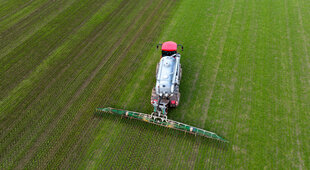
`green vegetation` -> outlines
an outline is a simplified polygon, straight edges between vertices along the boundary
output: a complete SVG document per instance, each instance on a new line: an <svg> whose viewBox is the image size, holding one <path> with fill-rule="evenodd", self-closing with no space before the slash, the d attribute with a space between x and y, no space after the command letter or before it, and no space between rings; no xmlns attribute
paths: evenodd
<svg viewBox="0 0 310 170"><path fill-rule="evenodd" d="M310 32L310 2L306 0L265 0L257 1L235 0L175 0L171 1L159 0L140 1L136 0L95 0L17 1L0 1L0 142L0 169L21 168L31 169L36 168L134 168L213 169L217 168L236 169L306 169L310 167L309 123L310 119L310 64L309 60ZM178 121L215 132L231 142L227 144L134 120L123 119L109 114L99 117L94 115L95 108L108 106L147 113L152 111L150 100L151 90L155 83L155 68L161 54L155 47L156 43L171 40L184 45L181 62L184 70L180 90L182 95L179 108L169 110L169 118Z"/></svg>

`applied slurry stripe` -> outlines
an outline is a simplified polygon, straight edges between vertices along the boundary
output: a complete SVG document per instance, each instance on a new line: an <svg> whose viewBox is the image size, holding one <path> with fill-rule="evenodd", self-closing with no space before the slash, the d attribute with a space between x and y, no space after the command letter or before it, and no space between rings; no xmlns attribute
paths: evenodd
<svg viewBox="0 0 310 170"><path fill-rule="evenodd" d="M209 166L211 166L213 162L212 159L214 155L212 155L212 151L214 147L214 141L213 143L212 141L211 146L209 146L208 150L208 154L206 154L210 156L205 158L208 160L204 160L208 163L205 163L203 169L211 169L211 167Z"/></svg>
<svg viewBox="0 0 310 170"><path fill-rule="evenodd" d="M183 152L182 149L184 147L186 140L186 134L182 132L178 132L179 135L176 140L177 140L178 144L176 148L176 152L174 152L173 156L174 156L172 160L169 160L173 163L171 164L170 165L169 169L173 169L171 168L177 169L178 163L179 165L180 158Z"/></svg>
<svg viewBox="0 0 310 170"><path fill-rule="evenodd" d="M120 82L120 81L119 80L119 82ZM107 96L107 98L108 98L108 97ZM117 134L116 133L116 135L117 135ZM113 141L113 143L114 143L114 142Z"/></svg>
<svg viewBox="0 0 310 170"><path fill-rule="evenodd" d="M136 123L133 121L129 119L128 118L126 125L126 129L133 134L127 135L126 135L125 139L122 140L121 149L117 149L119 150L116 152L114 152L114 160L113 158L110 160L113 160L113 165L112 163L111 167L115 167L119 164L121 168L124 164L128 164L130 162L131 166L132 164L132 163L129 159L128 161L123 159L120 159L122 155L128 155L127 153L135 153L136 144L140 141L143 135L143 130L146 128L141 128L141 124ZM128 124L129 123L134 125L129 125L130 126L132 126L132 130L131 128L128 128ZM130 154L127 158L135 158L131 156ZM122 143L126 143L126 145L125 145ZM126 168L128 169L128 165ZM128 134L128 133L129 132L125 133ZM142 144L140 143L139 143L140 145ZM123 154L123 153L125 153L127 154ZM125 136L124 134L123 136ZM123 147L125 148L122 148ZM125 158L126 159L126 156Z"/></svg>
<svg viewBox="0 0 310 170"><path fill-rule="evenodd" d="M16 80L10 81L9 76L15 75L18 78L22 78L30 74L36 67L31 67L31 63L34 66L39 65L44 59L48 57L53 50L57 48L61 43L56 44L56 43L68 38L68 36L72 34L76 30L72 30L69 34L68 30L59 31L61 27L56 27L56 29L49 29L46 33L44 37L44 35L40 36L42 37L34 36L36 39L28 45L38 45L39 49L38 51L31 51L30 48L27 48L22 51L21 48L26 46L24 45L19 47L16 51L11 51L13 52L9 54L2 60L6 63L4 67L1 72L5 75L5 84L12 86L17 84L21 80ZM81 18L79 18L77 22L69 22L69 26L77 26L74 28L78 28L78 26L81 22L89 17L89 15L86 15ZM78 8L73 11L73 15L81 10L85 11L88 6L88 3L85 3ZM68 16L68 10L66 10L58 16L61 17ZM55 33L57 37L57 35L61 37L57 39L52 37L51 33ZM44 45L47 45L48 43L51 44L47 48L43 50ZM57 18L51 22L54 23L60 18L56 17ZM48 28L52 24L48 24L43 30ZM55 40L53 42L47 42L47 39ZM34 58L29 59L29 55L33 55ZM73 4L69 9L73 8L76 4ZM24 55L28 55L28 57L20 58ZM43 56L37 55L40 51ZM37 44L40 39L42 44ZM40 32L36 35L42 34L42 31ZM86 14L90 14L94 11L92 11ZM15 57L9 57L15 54ZM19 66L23 66L20 70ZM74 20L78 17L73 17ZM95 9L99 7L97 5ZM38 61L34 60L37 59Z"/></svg>
<svg viewBox="0 0 310 170"><path fill-rule="evenodd" d="M4 19L0 19L0 25L2 25L2 27L0 29L0 33L1 33L12 26L17 23L21 20L25 18L32 13L37 10L37 8L42 6L42 4L45 4L47 0L42 0L44 1L36 1L30 5L28 7L28 3L26 7L21 9L22 10L17 10L18 12L14 11L12 15Z"/></svg>
<svg viewBox="0 0 310 170"><path fill-rule="evenodd" d="M85 50L90 43L90 42L85 46L87 47L84 47L81 52L80 51L78 55L73 58L76 59L76 57L81 56L79 55L83 52L82 51L86 51ZM65 69L71 65L70 62L66 67ZM94 38L93 39L92 37L91 42L93 42ZM71 59L71 64L73 62ZM96 36L97 36L97 35L96 34ZM64 70L63 69L63 71L64 71Z"/></svg>
<svg viewBox="0 0 310 170"><path fill-rule="evenodd" d="M132 120L128 119L125 119L125 121L121 122L125 124L123 127L124 133L122 134L126 134L126 141L124 138L125 135L121 135L118 139L118 143L114 143L113 142L114 146L120 146L116 149L118 150L113 152L111 152L109 153L114 155L107 155L107 158L109 159L106 159L103 165L108 168L116 167L115 162L119 161L118 160L118 153L121 152L128 152L130 151L126 150L128 148L124 148L125 146L133 144L131 143L136 137L139 138L141 134L142 133L138 133L141 131L137 128L137 124L128 126L128 124L133 123ZM112 150L113 151L113 149L115 149L117 148L113 146Z"/></svg>
<svg viewBox="0 0 310 170"><path fill-rule="evenodd" d="M3 62L6 62L1 74L4 74L4 85L0 88L4 88L4 95L8 95L9 91L15 87L20 83L22 79L30 75L35 70L36 66L40 65L53 51L59 47L63 43L56 43L61 42L66 39L78 29L80 24L83 25L83 21L91 15L86 15L81 18L79 18L77 22L68 22L70 27L76 26L70 33L68 30L60 31L56 32L59 27L55 28L57 29L49 30L46 34L47 38L44 39L44 36L40 37L34 36L38 38L33 41L36 43L30 43L30 45L38 45L38 47L41 47L39 51L35 52L36 51L29 51L29 48L19 54L17 51L21 51L21 47L15 51L7 55ZM89 5L88 4L94 5L90 3L85 3L78 8L73 11L72 15L78 14L79 10L85 11ZM60 13L59 17L68 16L68 9L61 14ZM57 39L51 38L53 31L57 35L61 37ZM49 43L49 47L44 50L41 49L45 44ZM9 79L12 75L16 76L14 80ZM47 39L51 39L55 41L52 42L47 42ZM36 44L38 40L41 40L41 44ZM28 55L28 57L20 58L24 55ZM14 57L8 57L12 55L18 55ZM91 14L94 12L92 11L86 14ZM71 8L77 4L72 4ZM98 9L98 4L94 10ZM37 55L40 51L42 55ZM33 55L30 60L29 55ZM31 67L31 63L33 66L35 67ZM8 85L11 88L7 88ZM38 33L39 35L42 31ZM76 19L77 17L72 18ZM25 53L30 52L27 54Z"/></svg>
<svg viewBox="0 0 310 170"><path fill-rule="evenodd" d="M194 168L198 158L200 146L201 146L201 138L197 138L196 137L195 142L193 146L193 149L190 155L191 160L190 158L189 161L189 167L192 167L193 170Z"/></svg>
<svg viewBox="0 0 310 170"><path fill-rule="evenodd" d="M123 168L131 169L132 168L138 168L137 165L141 164L140 161L141 156L139 156L139 154L144 153L146 153L142 150L144 149L146 145L150 144L151 143L147 140L146 139L152 138L152 134L154 133L144 133L149 129L153 127L147 126L143 126L144 127L143 129L141 124L140 123L139 129L141 134L143 134L142 139L142 140L139 139L135 144L133 150L134 148L134 150L130 152L129 156L127 156L127 159L129 160L124 160L121 166ZM130 166L124 167L124 163L126 166L127 162L130 162L131 164ZM143 130L140 130L141 129Z"/></svg>
<svg viewBox="0 0 310 170"><path fill-rule="evenodd" d="M181 149L182 153L179 154L178 162L176 166L176 169L182 169L180 168L184 167L188 168L186 166L182 164L182 163L186 162L187 164L186 157L190 156L188 154L189 149L187 148L191 147L190 148L193 146L189 145L191 142L189 138L189 135L188 134L184 134L184 139L185 137L184 141L185 143L183 144Z"/></svg>
<svg viewBox="0 0 310 170"><path fill-rule="evenodd" d="M75 94L76 98L77 98L76 94L78 93ZM61 114L59 115L63 115L65 114ZM70 108L68 107L67 107L65 108ZM65 111L62 112L65 113ZM72 101L72 100L71 99L71 101ZM68 106L68 105L67 104L67 106ZM55 121L54 120L54 122L55 122ZM57 122L57 121L56 120L56 122Z"/></svg>
<svg viewBox="0 0 310 170"><path fill-rule="evenodd" d="M12 15L18 11L24 8L33 2L33 0L28 0L28 1L17 8L15 8L12 10L9 11L11 12L6 13L4 16L0 17L0 21L2 21L11 15ZM2 3L1 6L4 5L2 6L11 7L6 4L3 5ZM13 2L15 5L15 2L13 1L6 1L9 2ZM1 11L1 7L0 9Z"/></svg>
<svg viewBox="0 0 310 170"><path fill-rule="evenodd" d="M295 131L291 133L296 133L296 135L292 135L291 137L292 141L295 139L296 139L297 147L297 155L299 162L298 167L299 165L299 169L302 169L304 166L304 162L301 155L302 152L300 146L299 136L299 132L297 131L300 131L299 125L297 120L299 120L299 112L300 114L299 108L300 107L296 106L296 101L298 101L298 98L296 86L296 81L295 76L296 74L294 69L291 69L290 74L290 79L289 83L291 88L292 88L292 106L293 108L291 109L295 114L294 118L291 118L294 120L295 124ZM293 61L292 42L290 32L290 28L288 20L287 9L286 7L286 23L287 39L289 46L288 51L289 59L289 63L287 63L291 66L288 68L293 68ZM298 13L298 14L300 18L300 10ZM299 23L302 24L302 21L299 20ZM297 5L298 7L298 11L299 9L299 5ZM287 1L285 1L286 3L287 5ZM304 31L301 32L304 33Z"/></svg>
<svg viewBox="0 0 310 170"><path fill-rule="evenodd" d="M201 138L199 136L198 139L195 135L195 138L193 138L190 136L188 136L189 140L188 138L189 142L186 150L187 151L185 155L186 155L186 158L184 162L186 162L186 168L191 169L195 169L193 168L196 161L196 160L198 153L200 145L201 144L200 141Z"/></svg>
<svg viewBox="0 0 310 170"><path fill-rule="evenodd" d="M175 155L173 160L172 162L172 166L171 168L169 167L168 169L177 169L178 163L179 165L180 159L181 157L183 152L182 149L184 147L186 140L186 134L181 132L179 134L181 135L178 141L178 145L177 150L174 154Z"/></svg>
<svg viewBox="0 0 310 170"><path fill-rule="evenodd" d="M6 41L7 43L5 44L6 46L2 48L0 48L0 59L1 59L20 46L33 36L38 31L51 21L56 17L58 16L58 14L62 12L68 8L74 1L66 1L66 4L61 6L63 8L58 8L55 13L50 12L48 16L44 18L46 19L45 20L40 22L38 25L38 23L30 25L30 26L34 26L36 27L31 29L29 28L27 32L27 30L22 34L20 34L24 36L20 36L15 38L10 38L10 40L11 42ZM18 31L19 35L21 32L22 31ZM25 28L24 26L23 28ZM69 2L71 3L68 3Z"/></svg>
<svg viewBox="0 0 310 170"><path fill-rule="evenodd" d="M167 154L167 158L164 157L166 161L166 163L164 167L170 167L171 165L171 160L172 156L174 156L175 151L176 153L176 145L178 141L177 142L178 133L173 133L175 131L170 132L172 133L171 137L168 147L169 145L168 149L169 147L169 152L165 152L162 154Z"/></svg>
<svg viewBox="0 0 310 170"><path fill-rule="evenodd" d="M204 103L206 103L205 111L203 111L201 121L202 119L203 124L202 128L205 125L209 109L210 103L212 99L214 89L215 85L217 82L217 78L218 70L222 62L222 56L224 48L226 42L227 34L228 31L231 26L231 22L232 14L234 10L235 4L235 0L233 0L233 4L229 15L229 19L226 24L230 25L229 26L224 28L223 33L224 31L224 36L221 37L219 50L219 54L217 57L218 61L219 60L216 66L215 72L213 77L212 78L212 84L211 91L208 92L208 94L209 94Z"/></svg>
<svg viewBox="0 0 310 170"><path fill-rule="evenodd" d="M94 39L90 40L93 41L93 40ZM70 66L69 64L68 66ZM85 48L84 47L84 49L85 49Z"/></svg>
<svg viewBox="0 0 310 170"><path fill-rule="evenodd" d="M161 132L159 130L155 130L154 132L154 136L152 138L151 144L147 145L149 146L148 149L149 153L148 151L146 155L145 153L145 157L148 158L143 162L145 162L148 169L150 166L154 164L153 158L153 154L154 156L155 154L159 149L160 147L159 145L163 139L162 140ZM155 127L156 129L156 127L152 125L154 129Z"/></svg>
<svg viewBox="0 0 310 170"><path fill-rule="evenodd" d="M65 66L65 68L61 70L59 74L50 81L48 83L44 88L31 103L27 106L26 107L28 108L22 110L28 110L34 103L38 102L38 101L41 97L44 92L54 83L56 79L58 79L71 64L67 64L69 65ZM85 26L84 22L86 22L86 20L78 27L79 29L82 25L83 23L83 27ZM16 121L21 119L21 117L18 117L18 119L15 119L14 122L16 122ZM74 61L72 60L69 62L71 63ZM12 124L9 125L12 127ZM75 31L77 29L76 27ZM69 41L68 39L67 42Z"/></svg>
<svg viewBox="0 0 310 170"><path fill-rule="evenodd" d="M102 151L106 151L101 156L101 160L96 162L95 163L96 167L104 165L106 167L105 161L106 162L110 157L109 153L110 154L112 154L112 150L110 149L112 149L120 142L119 133L116 132L121 132L121 134L125 134L126 130L128 130L127 128L115 128L118 130L113 133L114 134L111 138L110 136L111 139L106 142L109 142L109 146L105 149ZM117 122L118 127L119 127L121 123L122 124L123 119L119 119L118 124ZM121 127L125 126L126 125L121 125ZM112 147L111 145L112 143ZM111 140L112 139L114 140Z"/></svg>
<svg viewBox="0 0 310 170"><path fill-rule="evenodd" d="M36 29L37 30L31 34L37 33L35 32L39 30L42 28L42 27L50 23L51 20L52 22L54 18L58 16L59 12L60 14L72 5L74 1L73 1L69 3L62 2L61 4L59 3L53 3L52 1L48 1L48 2L43 4L38 8L37 8L30 14L24 18L22 20L11 26L7 29L2 31L0 34L5 41L7 43L1 43L1 53L2 52L0 56L1 59L5 57L11 51L7 52L2 51L7 45L9 45L8 41L14 41L18 43L12 50L16 50L21 43L20 43L16 41L17 37L15 36L20 36L24 35L27 30L27 28L36 26L37 28L38 22L36 21L40 21L39 24L43 21L40 17L40 16L52 13L51 10L60 6L62 6L61 10L55 12L57 15L56 15L50 19L49 19L43 23L46 23L39 27L40 28L40 29ZM29 28L28 31L30 31Z"/></svg>
<svg viewBox="0 0 310 170"><path fill-rule="evenodd" d="M109 141L111 141L112 137L110 137L114 134L115 135L116 128L120 119L118 119L115 117L114 116L113 121L107 119L105 119L109 121L101 122L100 125L102 125L99 130L99 128L96 128L99 131L95 134L99 134L94 138L94 142L92 142L89 148L89 149L93 150L93 152L87 152L85 155L87 161L82 161L80 165L80 168L87 169L93 168L94 167L89 167L89 164L85 164L92 161L90 160L95 160L102 156L102 151L99 156L96 150L91 149L92 148L97 146L93 143L96 141L98 141L101 143L97 145L101 146L97 150L98 151L99 149L102 150L103 147L107 147L108 140ZM72 168L72 163L71 166L66 164L68 163L63 163L60 169L66 169L70 167ZM104 134L104 136L110 136L108 137L103 138L102 132L106 132ZM65 162L69 161L69 160L68 156L65 161ZM104 131L102 131L108 128L110 130ZM78 167L73 167L74 169L78 169ZM91 124L94 125L95 127L98 125L96 124ZM81 159L74 159L75 161ZM64 167L64 165L67 165L67 167ZM96 119L92 119L95 121L96 121ZM77 165L79 164L74 164Z"/></svg>
<svg viewBox="0 0 310 170"><path fill-rule="evenodd" d="M16 92L16 91L18 88L21 88L19 84L17 85L17 87L13 88L13 90L10 92L10 94L7 96L7 98L6 98L2 101L2 103L5 102L5 100L9 100L7 99L8 97L10 97L10 95L12 95L12 93ZM38 68L36 67L36 71ZM31 73L31 74L34 74L34 73ZM21 83L22 83L23 81ZM42 65L42 64L41 64ZM31 77L30 77L31 78ZM29 78L28 78L29 79ZM15 81L15 80L14 80ZM25 81L25 80L24 81ZM15 82L16 83L16 82Z"/></svg>
<svg viewBox="0 0 310 170"><path fill-rule="evenodd" d="M207 141L203 139L199 141L203 144L201 144L198 152L198 159L196 164L195 162L196 167L200 167L205 166L205 164L209 163L208 161L208 157L210 157L209 151L212 146L212 143L215 141ZM197 164L198 162L198 166Z"/></svg>
<svg viewBox="0 0 310 170"><path fill-rule="evenodd" d="M161 145L160 149L158 151L159 156L156 158L159 158L153 161L156 161L158 166L161 167L167 167L163 165L163 162L167 163L168 161L167 156L168 158L172 155L169 154L169 150L174 147L170 145L172 141L173 137L171 133L170 129L164 128L166 129L155 129L161 132L160 134L161 134L165 135L161 138L164 139L159 143L156 145ZM146 157L146 155L143 156ZM153 127L156 128L158 127ZM139 160L142 161L144 160Z"/></svg>
<svg viewBox="0 0 310 170"><path fill-rule="evenodd" d="M70 99L68 106L67 104L65 108L64 110L68 110L66 108L69 108L72 104L73 102L81 93L88 85L90 83L100 70L106 62L105 57L96 68L91 74L89 78L83 83L81 87L73 97L71 101ZM131 26L135 25L135 22L139 20L142 15L139 15L135 20L135 21ZM122 42L123 41L117 41L119 42L115 45L119 46ZM112 56L113 54L112 50L111 53L107 56ZM131 30L132 27L131 27L129 28L127 29L130 30ZM139 27L142 28L144 27ZM136 36L138 35L137 33ZM146 7L145 9L147 9ZM140 30L142 30L141 28ZM138 32L139 34L139 31ZM131 44L132 46L132 43ZM128 47L127 48L128 50Z"/></svg>
<svg viewBox="0 0 310 170"><path fill-rule="evenodd" d="M100 89L96 90L98 91ZM97 92L96 92L96 93L97 93Z"/></svg>

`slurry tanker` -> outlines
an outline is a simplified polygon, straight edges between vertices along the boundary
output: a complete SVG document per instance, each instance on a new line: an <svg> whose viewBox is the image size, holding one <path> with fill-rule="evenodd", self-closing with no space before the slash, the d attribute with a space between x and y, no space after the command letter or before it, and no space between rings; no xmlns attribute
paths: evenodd
<svg viewBox="0 0 310 170"><path fill-rule="evenodd" d="M158 49L161 45L161 57L159 62L156 68L156 82L155 86L152 90L151 103L154 109L152 113L148 114L125 110L108 107L106 108L96 108L97 113L105 112L109 113L139 120L154 124L187 132L196 135L198 135L218 140L224 142L228 142L228 141L214 133L203 129L172 120L167 117L168 112L168 108L176 108L179 104L181 94L179 90L180 83L182 75L182 70L180 61L182 56L177 52L177 48L180 46L183 52L183 46L176 43L172 41L167 41L162 44L158 44L157 47Z"/></svg>

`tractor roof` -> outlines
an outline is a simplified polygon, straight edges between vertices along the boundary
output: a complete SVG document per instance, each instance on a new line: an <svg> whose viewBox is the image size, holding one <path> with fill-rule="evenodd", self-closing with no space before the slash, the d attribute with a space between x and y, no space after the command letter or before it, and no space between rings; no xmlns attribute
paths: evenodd
<svg viewBox="0 0 310 170"><path fill-rule="evenodd" d="M166 41L168 42L164 42L162 45L162 50L165 51L176 51L177 49L177 44L175 42L171 41Z"/></svg>

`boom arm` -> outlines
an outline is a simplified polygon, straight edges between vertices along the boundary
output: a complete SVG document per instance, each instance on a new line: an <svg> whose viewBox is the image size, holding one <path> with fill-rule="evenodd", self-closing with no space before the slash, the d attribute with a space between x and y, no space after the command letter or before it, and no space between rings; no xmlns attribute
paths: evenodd
<svg viewBox="0 0 310 170"><path fill-rule="evenodd" d="M216 134L216 133L208 131L192 126L179 122L168 119L166 120L168 121L160 121L158 122L152 118L153 117L149 114L142 113L130 111L108 107L109 108L99 108L95 109L99 112L96 113L105 112L126 117L135 119L143 121L161 126L168 127L166 128L171 128L183 131L196 135L198 135L214 139L224 142L228 142L228 141L221 137Z"/></svg>

